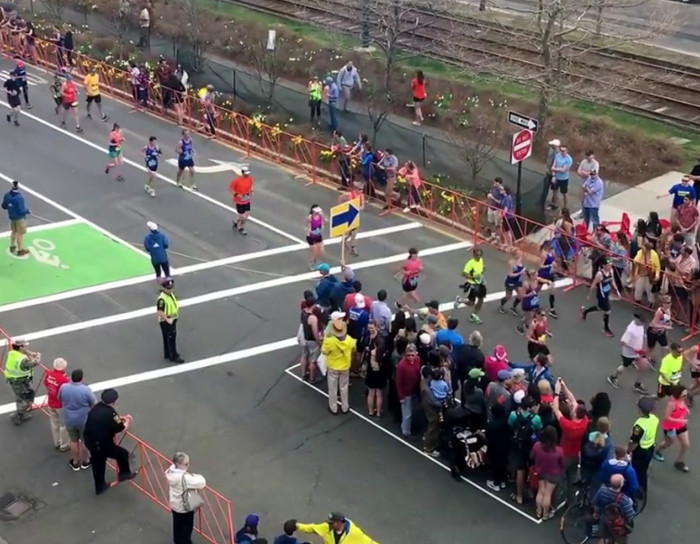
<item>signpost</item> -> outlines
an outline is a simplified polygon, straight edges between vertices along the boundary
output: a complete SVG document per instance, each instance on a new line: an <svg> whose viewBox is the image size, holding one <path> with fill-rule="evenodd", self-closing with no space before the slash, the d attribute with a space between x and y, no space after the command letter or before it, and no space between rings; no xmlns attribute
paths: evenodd
<svg viewBox="0 0 700 544"><path fill-rule="evenodd" d="M508 113L508 122L513 125L521 128L529 130L533 132L538 132L539 124L538 120L516 112L510 111Z"/></svg>
<svg viewBox="0 0 700 544"><path fill-rule="evenodd" d="M335 206L330 209L329 226L330 234L330 238L343 237L343 242L341 245L341 263L345 265L345 237L347 233L360 227L360 215L361 203L359 198L348 201Z"/></svg>
<svg viewBox="0 0 700 544"><path fill-rule="evenodd" d="M521 183L522 181L522 161L530 157L532 153L534 134L530 129L523 129L513 135L511 145L511 164L517 164L516 203L516 215L520 216L522 211Z"/></svg>

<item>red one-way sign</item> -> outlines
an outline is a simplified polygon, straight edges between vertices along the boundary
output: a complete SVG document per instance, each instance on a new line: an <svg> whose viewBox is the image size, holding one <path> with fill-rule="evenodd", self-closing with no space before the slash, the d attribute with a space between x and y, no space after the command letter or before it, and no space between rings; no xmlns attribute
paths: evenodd
<svg viewBox="0 0 700 544"><path fill-rule="evenodd" d="M533 141L533 132L527 129L523 129L513 135L511 149L511 164L515 165L530 157L532 153Z"/></svg>

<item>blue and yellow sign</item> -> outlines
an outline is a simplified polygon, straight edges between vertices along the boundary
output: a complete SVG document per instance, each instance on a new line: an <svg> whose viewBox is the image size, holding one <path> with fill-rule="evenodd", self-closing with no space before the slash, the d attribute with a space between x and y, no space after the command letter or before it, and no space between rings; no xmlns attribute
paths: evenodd
<svg viewBox="0 0 700 544"><path fill-rule="evenodd" d="M329 220L330 230L330 237L334 238L342 236L352 230L359 228L360 224L360 212L361 206L360 199L354 199L335 206L330 209L330 216Z"/></svg>

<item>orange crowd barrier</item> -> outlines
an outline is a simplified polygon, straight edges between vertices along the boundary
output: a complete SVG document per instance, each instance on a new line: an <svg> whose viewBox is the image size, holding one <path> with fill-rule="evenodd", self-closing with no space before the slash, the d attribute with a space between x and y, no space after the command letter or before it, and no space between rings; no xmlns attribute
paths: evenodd
<svg viewBox="0 0 700 544"><path fill-rule="evenodd" d="M117 441L129 451L133 469L138 470L138 476L129 482L144 495L166 511L170 511L169 496L169 487L164 472L173 463L170 459L135 435L127 431L119 436ZM195 531L210 544L234 544L234 523L232 502L208 485L200 494L203 500L203 505L197 512L195 518ZM41 411L48 416L46 392L44 380L48 368L41 362L36 369L41 368L41 373L36 371L33 384L36 395L36 399L31 411ZM4 369L7 353L11 348L12 339L4 330L0 329L0 340L5 340L0 363L0 371ZM107 465L116 472L117 466L110 461Z"/></svg>

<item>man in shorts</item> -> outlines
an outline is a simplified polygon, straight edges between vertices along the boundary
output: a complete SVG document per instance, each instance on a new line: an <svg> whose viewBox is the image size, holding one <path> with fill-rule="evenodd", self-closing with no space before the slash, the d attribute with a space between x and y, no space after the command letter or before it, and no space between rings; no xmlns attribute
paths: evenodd
<svg viewBox="0 0 700 544"><path fill-rule="evenodd" d="M70 468L75 471L86 470L91 467L88 452L83 442L85 424L90 410L97 403L93 391L83 382L84 375L82 369L76 369L71 372L71 381L62 385L59 390L58 397L62 404L63 417L70 443L71 458L69 462Z"/></svg>
<svg viewBox="0 0 700 544"><path fill-rule="evenodd" d="M15 72L11 70L9 79L6 80L3 85L6 91L6 96L8 104L10 108L10 112L5 116L8 123L13 122L15 126L19 126L19 122L18 119L21 108L21 101L20 96L22 85Z"/></svg>
<svg viewBox="0 0 700 544"><path fill-rule="evenodd" d="M19 189L19 181L13 181L11 188L3 197L2 204L2 209L7 211L11 226L10 247L10 252L19 256L27 255L30 252L22 247L23 241L23 237L26 232L26 217L30 214L30 210L26 208L24 198Z"/></svg>
<svg viewBox="0 0 700 544"><path fill-rule="evenodd" d="M633 385L634 390L643 395L648 395L649 393L642 383L642 376L644 371L652 368L647 357L646 347L647 341L644 317L640 314L634 314L633 319L627 327L621 338L621 363L616 369L615 373L607 376L607 380L610 385L616 389L620 389L620 384L619 379L625 370L634 367L636 372L635 381Z"/></svg>
<svg viewBox="0 0 700 544"><path fill-rule="evenodd" d="M233 222L233 228L238 231L241 235L247 235L244 225L250 215L251 205L251 199L253 183L253 179L250 174L250 169L246 166L242 166L240 175L230 182L229 187L229 191L232 195L233 201L238 215L237 219Z"/></svg>
<svg viewBox="0 0 700 544"><path fill-rule="evenodd" d="M558 208L558 200L557 196L560 192L562 196L562 204L565 209L568 203L567 198L569 183L570 171L573 164L573 159L568 153L566 146L560 145L557 153L554 157L551 169L552 173L552 178L551 185L552 195L551 202L547 209L553 210Z"/></svg>
<svg viewBox="0 0 700 544"><path fill-rule="evenodd" d="M657 398L663 398L671 394L671 387L679 384L682 376L683 354L682 346L675 342L670 345L671 351L662 358L658 371L658 377Z"/></svg>

